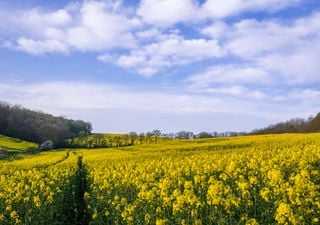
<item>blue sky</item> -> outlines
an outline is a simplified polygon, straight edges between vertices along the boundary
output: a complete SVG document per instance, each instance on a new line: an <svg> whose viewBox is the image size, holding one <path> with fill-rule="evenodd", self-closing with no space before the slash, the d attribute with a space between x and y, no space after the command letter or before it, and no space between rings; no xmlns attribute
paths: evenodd
<svg viewBox="0 0 320 225"><path fill-rule="evenodd" d="M141 132L156 129L166 132L175 132L180 130L201 131L248 131L295 117L307 117L320 111L320 11L320 2L316 0L175 0L145 0L127 1L115 0L55 1L33 0L1 0L0 5L0 100L20 104L29 108L67 117L91 121L96 132L128 132L134 130Z"/></svg>

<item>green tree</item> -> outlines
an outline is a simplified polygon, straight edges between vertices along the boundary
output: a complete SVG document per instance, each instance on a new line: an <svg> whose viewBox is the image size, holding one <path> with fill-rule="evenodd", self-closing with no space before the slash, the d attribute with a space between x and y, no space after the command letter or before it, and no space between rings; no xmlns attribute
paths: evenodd
<svg viewBox="0 0 320 225"><path fill-rule="evenodd" d="M138 136L136 132L130 132L129 134L130 140L130 144L133 145L135 144L135 140L139 137Z"/></svg>
<svg viewBox="0 0 320 225"><path fill-rule="evenodd" d="M158 139L161 135L161 131L156 129L155 130L154 129L152 133L153 133L155 143L157 143Z"/></svg>

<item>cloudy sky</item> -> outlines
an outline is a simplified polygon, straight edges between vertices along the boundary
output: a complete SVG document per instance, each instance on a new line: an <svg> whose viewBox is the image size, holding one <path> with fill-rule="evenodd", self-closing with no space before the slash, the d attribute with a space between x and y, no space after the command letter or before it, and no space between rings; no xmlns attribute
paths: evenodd
<svg viewBox="0 0 320 225"><path fill-rule="evenodd" d="M173 132L181 130L200 131L247 131L295 117L307 117L320 111L320 2L316 0L142 0L92 0L76 1L58 0L54 1L40 0L0 0L0 100L49 113L92 122L95 131L113 132L146 131L157 128L165 132Z"/></svg>

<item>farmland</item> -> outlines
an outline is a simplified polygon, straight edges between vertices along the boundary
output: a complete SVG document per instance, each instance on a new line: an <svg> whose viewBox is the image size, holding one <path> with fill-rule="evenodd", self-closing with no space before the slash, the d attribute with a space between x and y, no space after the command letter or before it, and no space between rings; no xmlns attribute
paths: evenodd
<svg viewBox="0 0 320 225"><path fill-rule="evenodd" d="M198 224L319 224L320 208L320 134L285 134L256 136L187 140L161 140L157 143L115 148L89 150L85 149L65 150L41 153L37 155L31 155L15 160L0 162L0 224L89 224L93 225L108 224Z"/></svg>
<svg viewBox="0 0 320 225"><path fill-rule="evenodd" d="M4 149L7 150L11 152L21 152L36 149L37 147L37 145L33 143L24 141L18 139L6 137L7 136L0 135L0 149Z"/></svg>

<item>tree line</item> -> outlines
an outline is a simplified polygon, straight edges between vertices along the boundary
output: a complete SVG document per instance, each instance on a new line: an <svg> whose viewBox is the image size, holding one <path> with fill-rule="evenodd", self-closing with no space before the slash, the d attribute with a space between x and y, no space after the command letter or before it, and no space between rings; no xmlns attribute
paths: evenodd
<svg viewBox="0 0 320 225"><path fill-rule="evenodd" d="M174 139L182 140L189 139L215 138L221 137L242 136L248 134L244 132L220 132L222 133L214 132L202 132L195 134L190 131L180 131L176 133L163 133L159 130L155 129L155 130L148 132L144 133L140 133L133 131L126 134L106 134L98 133L87 135L81 131L78 137L70 139L65 143L65 147L78 148L99 148L120 147L136 145L141 144L151 144L156 143L163 142Z"/></svg>
<svg viewBox="0 0 320 225"><path fill-rule="evenodd" d="M312 117L312 116L307 119L299 118L292 119L285 122L281 122L276 124L269 125L269 126L262 129L257 129L252 131L251 134L270 134L291 133L305 133L320 132L320 113L319 113L314 117Z"/></svg>
<svg viewBox="0 0 320 225"><path fill-rule="evenodd" d="M320 132L320 112L314 117L306 119L296 118L288 121L270 125L262 129L258 129L254 130L250 133L240 132L202 132L195 134L190 131L180 131L176 133L171 133L165 134L156 129L150 132L143 133L131 132L127 134L110 135L96 134L91 135L92 126L89 122L85 122L81 120L75 120L67 119L62 116L58 117L38 111L33 111L22 107L18 105L11 105L5 102L0 102L0 134L15 138L33 142L40 144L49 140L53 142L55 148L72 147L98 148L105 147L113 147L128 146L138 144L143 144L156 143L160 140L177 139L186 139L205 138L224 137L263 134L292 133L299 133Z"/></svg>
<svg viewBox="0 0 320 225"><path fill-rule="evenodd" d="M64 140L77 137L81 132L87 135L91 133L92 127L89 122L85 122L81 120L75 120L67 119L63 117L58 117L38 111L33 111L22 107L18 105L11 105L5 102L0 102L0 134L40 144L48 140L50 140L54 143L55 147L59 147L59 145L63 145Z"/></svg>
<svg viewBox="0 0 320 225"><path fill-rule="evenodd" d="M145 144L158 143L160 139L163 140L168 140L159 130L153 130L152 132L140 133L133 131L127 134L107 134L97 133L90 135L85 134L84 132L80 132L79 136L75 138L70 139L66 144L67 146L75 148L100 148L117 147L130 146L138 144Z"/></svg>

